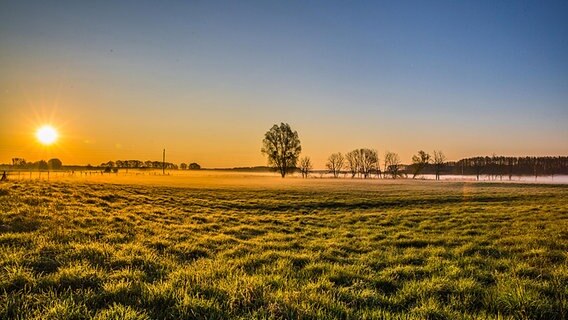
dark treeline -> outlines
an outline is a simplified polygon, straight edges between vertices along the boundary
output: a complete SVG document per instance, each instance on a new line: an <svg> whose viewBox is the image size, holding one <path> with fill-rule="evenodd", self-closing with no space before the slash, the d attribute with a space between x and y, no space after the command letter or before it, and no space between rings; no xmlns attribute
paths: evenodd
<svg viewBox="0 0 568 320"><path fill-rule="evenodd" d="M169 162L155 161L127 160L118 160L114 161L110 161L100 164L101 167L110 168L136 168L161 169L163 168L168 169L172 169L176 170L179 169L178 165Z"/></svg>
<svg viewBox="0 0 568 320"><path fill-rule="evenodd" d="M545 176L564 175L568 174L568 157L564 156L552 157L553 156L539 157L522 157L490 156L480 157L462 159L456 162L447 162L445 165L445 173L454 174L475 175L479 181L479 176L487 176L493 179L512 179L513 176Z"/></svg>
<svg viewBox="0 0 568 320"><path fill-rule="evenodd" d="M12 167L17 169L44 170L58 170L63 169L63 165L61 160L56 158L50 159L48 161L42 160L37 161L33 162L29 162L22 158L12 158Z"/></svg>
<svg viewBox="0 0 568 320"><path fill-rule="evenodd" d="M185 170L187 169L192 170L197 170L201 169L200 165L196 163L191 163L189 164L185 163L181 163L179 166L176 164L168 162L157 161L125 160L117 160L115 161L110 161L105 163L101 163L100 167L111 168L137 168L142 169L146 168L151 169L159 169L166 168L164 169L176 170L180 169Z"/></svg>
<svg viewBox="0 0 568 320"><path fill-rule="evenodd" d="M84 166L73 165L73 166L66 165L64 166L61 160L56 158L48 160L28 161L22 158L13 158L11 164L5 164L0 166L13 169L28 170L49 170L90 169L115 169L113 171L117 171L116 169L127 169L131 168L136 169L152 169L185 170L197 170L202 169L200 165L194 162L189 164L185 163L178 165L170 162L154 161L128 160L122 160L110 161L102 163L98 166L93 166L89 164Z"/></svg>

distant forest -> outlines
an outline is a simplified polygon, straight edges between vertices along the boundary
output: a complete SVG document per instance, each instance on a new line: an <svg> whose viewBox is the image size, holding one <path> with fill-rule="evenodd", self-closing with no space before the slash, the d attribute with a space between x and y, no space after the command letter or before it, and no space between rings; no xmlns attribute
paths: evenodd
<svg viewBox="0 0 568 320"><path fill-rule="evenodd" d="M480 157L474 157L462 159L458 161L451 161L445 162L442 171L444 174L467 175L475 175L478 180L480 176L489 176L495 179L512 179L513 176L543 176L568 175L568 157L564 156L552 157L520 157L490 156ZM432 164L428 164L422 171L423 174L435 174L435 166Z"/></svg>
<svg viewBox="0 0 568 320"><path fill-rule="evenodd" d="M12 165L2 165L2 167L10 167L16 169L47 170L49 169L54 170L63 170L71 168L78 169L105 169L109 168L114 169L126 169L130 168L135 169L161 169L176 170L181 169L198 170L202 168L198 163L182 163L179 165L169 162L157 161L125 160L108 161L97 166L88 165L84 166L74 165L69 166L67 165L63 165L62 161L56 158L47 161L43 160L33 162L29 162L22 158L12 158Z"/></svg>

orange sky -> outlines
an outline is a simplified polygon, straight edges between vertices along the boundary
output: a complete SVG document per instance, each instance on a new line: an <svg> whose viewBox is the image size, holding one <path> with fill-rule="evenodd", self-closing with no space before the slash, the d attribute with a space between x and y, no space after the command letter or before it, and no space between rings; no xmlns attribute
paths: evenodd
<svg viewBox="0 0 568 320"><path fill-rule="evenodd" d="M162 148L167 148L168 162L197 162L206 167L263 166L266 162L260 152L263 135L277 121L289 122L300 135L304 155L311 156L317 168L322 168L328 155L333 152L346 152L358 147L376 148L381 156L387 150L398 152L404 162L410 162L411 155L420 149L428 150L442 149L451 160L481 154L527 155L567 154L562 136L548 138L546 132L500 132L497 136L494 129L487 132L473 130L467 123L448 123L445 127L431 128L427 121L420 125L404 126L404 120L393 123L376 118L362 118L311 112L307 105L302 117L296 116L296 110L289 110L274 103L271 108L263 109L261 105L268 105L269 101L261 101L256 104L228 94L226 99L201 97L174 99L168 103L171 107L152 108L153 102L132 95L131 101L119 96L113 98L99 97L65 88L49 88L50 84L44 84L44 90L16 90L3 94L1 102L6 106L3 113L8 120L1 128L0 163L9 163L13 157L21 157L31 161L58 157L66 164L98 164L109 160L124 159L160 160ZM41 124L50 124L59 129L60 137L56 144L49 147L41 146L33 134ZM272 111L281 107L285 110L280 115ZM467 131L475 134L459 134Z"/></svg>

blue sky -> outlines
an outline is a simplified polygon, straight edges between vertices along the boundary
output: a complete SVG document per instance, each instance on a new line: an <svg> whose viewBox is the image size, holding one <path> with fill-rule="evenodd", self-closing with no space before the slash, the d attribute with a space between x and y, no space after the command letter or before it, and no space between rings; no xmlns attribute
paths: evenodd
<svg viewBox="0 0 568 320"><path fill-rule="evenodd" d="M0 93L0 109L14 121L1 129L0 162L6 162L16 154L30 158L40 157L22 132L34 129L21 126L50 115L48 120L59 125L66 142L60 141L68 162L94 162L123 157L147 158L166 145L180 162L194 159L210 166L256 165L264 163L259 151L262 135L274 122L288 122L300 133L306 154L320 167L329 153L367 147L398 152L406 163L418 149L443 149L451 160L481 154L568 154L568 2L536 1L395 1L389 2L301 1L217 2L213 1L147 2L142 1L42 2L14 1L0 3Z"/></svg>

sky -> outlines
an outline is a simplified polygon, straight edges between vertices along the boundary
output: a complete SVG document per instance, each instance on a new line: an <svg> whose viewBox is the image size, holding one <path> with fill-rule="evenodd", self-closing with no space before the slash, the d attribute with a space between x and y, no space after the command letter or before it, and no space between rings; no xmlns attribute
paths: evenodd
<svg viewBox="0 0 568 320"><path fill-rule="evenodd" d="M32 161L57 157L65 164L94 164L119 159L159 160L165 147L169 162L198 162L204 167L264 166L267 162L260 151L264 133L275 123L287 122L299 133L304 156L310 156L316 168L323 168L329 154L365 147L398 153L406 164L418 150L442 150L450 160L479 155L568 155L568 1L177 1L0 1L0 163L10 163L13 156ZM56 145L42 147L33 136L38 127L49 122L61 133Z"/></svg>

